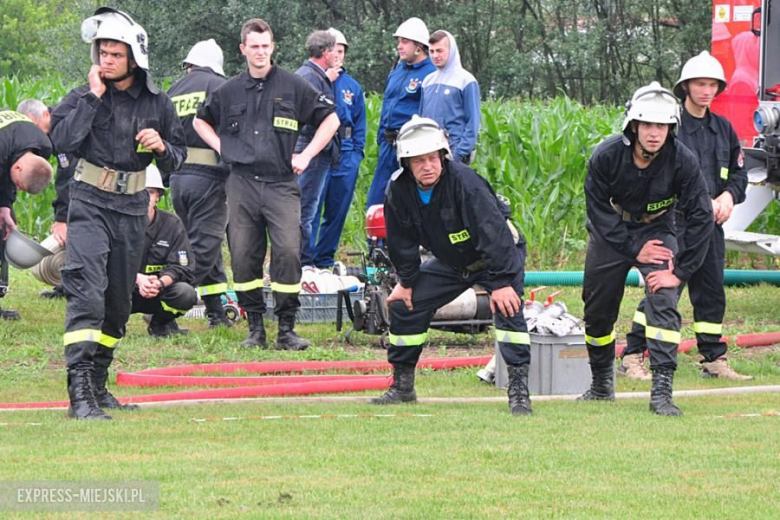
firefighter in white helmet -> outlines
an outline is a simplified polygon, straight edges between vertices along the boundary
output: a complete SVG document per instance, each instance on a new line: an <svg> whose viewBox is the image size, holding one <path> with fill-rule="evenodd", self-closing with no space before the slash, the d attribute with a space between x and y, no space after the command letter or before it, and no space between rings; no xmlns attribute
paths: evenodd
<svg viewBox="0 0 780 520"><path fill-rule="evenodd" d="M741 146L736 133L727 119L710 111L710 104L727 86L722 66L716 58L704 51L686 62L673 92L683 102L681 124L677 139L697 154L712 205L715 221L703 265L691 275L687 284L694 315L694 329L701 361L702 376L738 380L749 380L753 377L741 375L731 368L726 357L727 345L721 340L723 319L725 314L726 298L723 281L723 272L725 265L725 242L722 224L730 218L734 205L744 201L747 181ZM631 331L627 338L627 347L623 354L618 373L635 379L650 378L644 369L643 356L645 331L642 321L642 303ZM682 215L677 215L677 237L684 237L687 222Z"/></svg>
<svg viewBox="0 0 780 520"><path fill-rule="evenodd" d="M126 14L110 8L100 8L82 26L82 37L91 44L92 65L87 84L73 89L53 111L51 137L57 151L79 157L70 189L67 229L68 246L66 264L62 271L62 284L67 300L64 341L70 403L69 415L78 419L111 419L102 409L124 408L105 388L108 370L130 314L132 290L142 257L143 238L148 222L147 212L149 196L145 188L145 168L154 161L165 174L178 169L186 157L183 130L170 99L154 85L148 70L148 40L145 30Z"/></svg>
<svg viewBox="0 0 780 520"><path fill-rule="evenodd" d="M151 316L147 330L152 337L161 338L168 337L174 334L187 334L187 330L178 328L175 318L183 315L194 306L198 299L196 290L192 287L193 275L192 256L186 232L181 220L175 214L158 209L157 204L166 192L159 170L152 164L146 169L146 189L149 194L148 214L149 224L145 233L141 266L137 274L132 299L132 313L143 313Z"/></svg>
<svg viewBox="0 0 780 520"><path fill-rule="evenodd" d="M424 22L418 18L410 18L401 24L394 34L397 42L398 63L388 76L377 135L377 143L379 147L379 156L373 179L367 197L366 208L384 201L385 189L391 175L396 168L397 163L394 145L399 129L415 114L419 114L423 80L437 69L428 56L429 32Z"/></svg>
<svg viewBox="0 0 780 520"><path fill-rule="evenodd" d="M509 405L513 415L528 415L532 412L528 389L528 372L530 360L530 342L522 307L525 243L521 236L516 241L506 223L510 209L497 198L489 183L470 168L452 158L446 133L431 119L414 116L400 130L397 141L397 150L401 168L394 173L387 190L384 211L386 221L389 253L399 281L388 298L390 321L388 360L393 365L394 381L387 393L372 401L377 404L391 404L416 401L414 386L415 367L424 346L430 321L438 308L449 302L477 283L490 293L490 305L495 317L496 338L509 371ZM419 246L427 248L435 257L421 264Z"/></svg>
<svg viewBox="0 0 780 520"><path fill-rule="evenodd" d="M592 373L592 386L578 400L614 400L615 335L614 328L623 294L626 275L631 267L637 267L646 281L644 315L647 337L642 346L650 351L652 382L650 410L660 415L682 415L672 400L672 387L680 338L681 319L677 310L678 286L689 279L703 262L712 226L712 209L695 155L674 137L679 125L679 107L672 93L654 82L637 90L627 107L622 133L608 138L598 145L589 161L585 183L586 203L590 236L586 258L582 295L585 305L586 341ZM682 247L678 248L674 224L674 206L676 202L688 224Z"/></svg>
<svg viewBox="0 0 780 520"><path fill-rule="evenodd" d="M188 149L187 159L181 169L170 177L171 196L174 208L184 224L192 247L194 258L194 282L205 305L209 328L232 326L232 321L226 317L221 298L227 290L227 278L222 259L222 247L227 225L227 200L225 186L228 170L217 153L206 144L192 126L197 110L210 94L226 82L223 66L223 51L213 38L195 44L181 64L187 74L168 90L182 124Z"/></svg>

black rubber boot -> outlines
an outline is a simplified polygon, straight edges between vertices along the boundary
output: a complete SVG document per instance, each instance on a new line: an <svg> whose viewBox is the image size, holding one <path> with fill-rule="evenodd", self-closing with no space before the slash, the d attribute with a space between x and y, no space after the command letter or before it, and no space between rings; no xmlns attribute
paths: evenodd
<svg viewBox="0 0 780 520"><path fill-rule="evenodd" d="M509 383L507 392L509 403L509 407L513 415L517 416L533 414L529 393L528 382L529 364L519 365L520 366L512 365L507 366L508 371Z"/></svg>
<svg viewBox="0 0 780 520"><path fill-rule="evenodd" d="M156 315L152 315L151 319L147 328L149 335L155 338L168 338L175 334L184 335L189 333L189 329L181 329L176 322L175 319L168 319L168 316L161 316Z"/></svg>
<svg viewBox="0 0 780 520"><path fill-rule="evenodd" d="M96 401L92 384L93 369L68 369L68 391L70 403L68 414L72 418L88 420L109 420L112 418L104 412L98 405Z"/></svg>
<svg viewBox="0 0 780 520"><path fill-rule="evenodd" d="M52 299L65 298L64 292L61 286L55 286L50 290L44 290L39 292L39 296L43 298Z"/></svg>
<svg viewBox="0 0 780 520"><path fill-rule="evenodd" d="M249 327L249 331L244 341L240 342L242 347L251 348L260 348L264 349L268 348L266 337L266 333L263 320L263 314L254 312L247 312L247 319Z"/></svg>
<svg viewBox="0 0 780 520"><path fill-rule="evenodd" d="M371 399L369 403L382 405L406 403L414 403L417 401L414 387L415 375L415 365L405 364L393 364L393 382L386 393L379 397Z"/></svg>
<svg viewBox="0 0 780 520"><path fill-rule="evenodd" d="M168 322L168 329L171 334L185 335L189 334L189 329L180 328L178 324L175 319Z"/></svg>
<svg viewBox="0 0 780 520"><path fill-rule="evenodd" d="M283 317L279 317L278 334L276 342L276 350L304 351L310 346L310 341L299 337L294 330L295 316L285 316Z"/></svg>
<svg viewBox="0 0 780 520"><path fill-rule="evenodd" d="M227 318L223 304L220 295L210 295L208 296L204 296L203 299L205 305L208 322L208 328L213 329L219 327L219 326L232 327L233 323L230 319Z"/></svg>
<svg viewBox="0 0 780 520"><path fill-rule="evenodd" d="M591 387L582 395L575 400L580 401L615 401L614 384L614 362L605 366L597 366L591 365L592 379Z"/></svg>
<svg viewBox="0 0 780 520"><path fill-rule="evenodd" d="M0 318L11 321L12 320L20 320L20 315L17 311L8 309L2 309L0 306Z"/></svg>
<svg viewBox="0 0 780 520"><path fill-rule="evenodd" d="M140 406L132 404L125 405L119 402L110 392L107 388L108 372L108 368L101 367L97 366L93 373L93 386L95 399L99 407L105 409L134 410L138 410Z"/></svg>
<svg viewBox="0 0 780 520"><path fill-rule="evenodd" d="M672 402L672 391L674 375L674 370L669 368L657 368L653 370L652 378L651 397L649 405L650 411L662 416L683 416L682 411Z"/></svg>

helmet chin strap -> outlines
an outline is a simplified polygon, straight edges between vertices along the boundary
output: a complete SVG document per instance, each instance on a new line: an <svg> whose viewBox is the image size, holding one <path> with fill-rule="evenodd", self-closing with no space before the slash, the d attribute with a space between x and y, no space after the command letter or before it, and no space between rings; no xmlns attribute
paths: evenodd
<svg viewBox="0 0 780 520"><path fill-rule="evenodd" d="M660 153L660 148L659 150L655 152L651 152L646 149L639 140L637 137L637 142L639 145L641 152L642 158L646 160L652 159Z"/></svg>
<svg viewBox="0 0 780 520"><path fill-rule="evenodd" d="M116 78L110 79L103 80L111 83L117 83L125 80L129 78L134 75L135 71L135 67L130 66L132 67L128 67L128 72L120 77Z"/></svg>

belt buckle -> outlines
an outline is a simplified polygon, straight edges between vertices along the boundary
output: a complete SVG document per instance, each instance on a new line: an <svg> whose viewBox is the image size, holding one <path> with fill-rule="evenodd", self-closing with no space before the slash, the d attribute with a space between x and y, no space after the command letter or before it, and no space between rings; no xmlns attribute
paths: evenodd
<svg viewBox="0 0 780 520"><path fill-rule="evenodd" d="M116 183L115 192L121 194L127 194L127 181L130 176L130 173L125 171L116 171L117 177Z"/></svg>
<svg viewBox="0 0 780 520"><path fill-rule="evenodd" d="M114 191L115 183L116 176L118 172L105 166L104 166L97 182L96 187L101 190L110 192Z"/></svg>

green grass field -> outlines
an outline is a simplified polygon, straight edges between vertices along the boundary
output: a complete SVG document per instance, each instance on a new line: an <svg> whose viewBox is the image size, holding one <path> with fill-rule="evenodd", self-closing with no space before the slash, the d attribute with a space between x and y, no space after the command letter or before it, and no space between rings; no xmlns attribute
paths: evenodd
<svg viewBox="0 0 780 520"><path fill-rule="evenodd" d="M153 518L647 518L778 518L780 511L780 393L676 398L686 416L679 419L657 417L647 411L647 399L620 400L615 403L582 403L536 400L533 418L510 417L503 392L477 381L471 368L453 371L417 373L420 404L378 409L362 401L334 402L255 400L242 403L149 407L137 412L115 412L113 421L97 423L68 420L63 411L0 412L0 481L152 481L160 486L159 510L141 514ZM41 300L36 293L44 287L25 272L11 271L12 291L0 304L21 311L22 321L0 323L0 402L66 400L61 340L65 301ZM355 345L347 345L331 324L299 324L300 333L316 343L305 353L242 350L237 345L247 331L244 323L230 330L206 331L205 321L180 321L192 334L172 340L153 341L146 335L144 322L136 314L117 352L116 366L125 371L194 362L325 359L385 359L376 338L357 335ZM732 366L756 379L743 384L699 378L695 355L681 355L675 389L689 389L780 384L780 347L731 350ZM725 334L779 331L780 287L730 288ZM492 351L491 337L434 333L424 355L483 355ZM622 339L642 292L628 289L617 330ZM561 296L574 314L582 314L578 288L568 287ZM692 338L690 306L685 296L680 304L684 319L683 338ZM424 402L431 397L491 397L471 403ZM649 384L618 380L618 391L649 391ZM165 391L122 387L113 389L118 396ZM43 513L0 513L0 517L40 517ZM62 512L49 517L74 518L80 514ZM115 513L110 517L138 517L138 513ZM304 418L300 415L329 415L323 418ZM389 417L362 416L373 414L395 414Z"/></svg>

